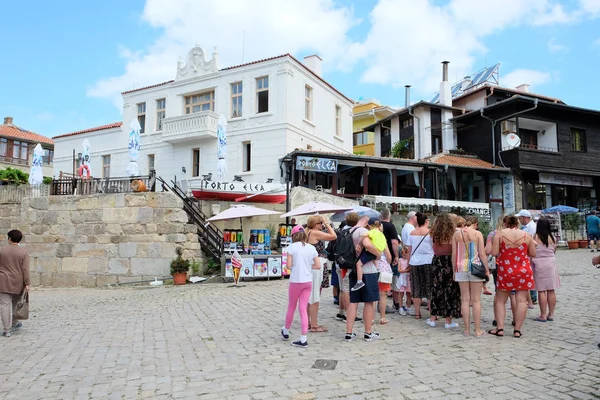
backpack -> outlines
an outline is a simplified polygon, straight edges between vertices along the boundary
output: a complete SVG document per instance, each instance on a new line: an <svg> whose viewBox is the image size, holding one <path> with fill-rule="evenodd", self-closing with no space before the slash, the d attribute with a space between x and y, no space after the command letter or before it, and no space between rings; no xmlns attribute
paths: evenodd
<svg viewBox="0 0 600 400"><path fill-rule="evenodd" d="M358 261L352 235L356 228L348 229L342 230L337 234L337 238L333 246L333 261L342 269L354 269L357 261Z"/></svg>

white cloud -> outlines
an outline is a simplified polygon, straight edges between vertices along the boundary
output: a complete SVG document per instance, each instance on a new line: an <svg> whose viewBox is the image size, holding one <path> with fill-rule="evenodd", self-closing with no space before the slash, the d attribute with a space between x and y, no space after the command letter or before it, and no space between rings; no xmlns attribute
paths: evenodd
<svg viewBox="0 0 600 400"><path fill-rule="evenodd" d="M217 1L211 0L147 0L141 18L153 27L162 30L161 36L148 48L143 50L131 50L121 46L119 50L120 57L126 60L125 72L121 75L103 79L95 83L87 92L88 96L113 99L118 106L121 101L120 92L130 89L173 79L176 73L176 64L179 57L185 57L189 49L196 44L200 44L209 55L213 52L213 46L218 47L220 68L287 53L316 52L324 58L324 70L341 67L338 63L350 45L346 32L358 21L352 17L352 9L335 5L333 0L299 0L295 1L265 0L246 1L242 0ZM242 61L242 52L246 55ZM245 47L243 44L245 30Z"/></svg>
<svg viewBox="0 0 600 400"><path fill-rule="evenodd" d="M286 53L297 55L315 52L323 57L325 70L347 71L360 68L362 82L400 87L406 84L412 84L417 97L428 97L438 90L441 76L441 61L449 59L451 80L459 79L481 67L475 61L487 51L484 41L488 36L513 28L570 23L578 19L600 15L600 0L581 0L568 8L558 0L506 0L502 2L474 0L449 0L443 5L434 0L378 0L364 23L367 32L357 41L351 41L349 33L360 21L351 6L344 6L340 0L231 0L225 1L203 0L146 0L141 20L160 31L160 36L149 47L142 49L117 48L118 54L126 61L122 75L102 78L87 91L88 96L112 99L120 108L122 91L175 78L177 58L186 56L188 50L197 43L210 54L217 45L221 68ZM548 50L557 52L566 50L560 43L548 42ZM242 40L245 31L244 57L242 61Z"/></svg>
<svg viewBox="0 0 600 400"><path fill-rule="evenodd" d="M549 52L552 53L564 53L569 51L569 48L565 45L557 43L555 38L551 38L547 43L547 47Z"/></svg>
<svg viewBox="0 0 600 400"><path fill-rule="evenodd" d="M552 80L552 73L528 69L518 69L501 76L500 84L504 87L513 88L524 83L530 85L530 89L532 89L536 86L542 85L548 83Z"/></svg>

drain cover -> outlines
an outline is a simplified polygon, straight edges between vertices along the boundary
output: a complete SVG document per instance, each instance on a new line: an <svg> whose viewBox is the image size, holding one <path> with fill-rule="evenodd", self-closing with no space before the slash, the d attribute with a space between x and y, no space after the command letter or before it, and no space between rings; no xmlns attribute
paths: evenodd
<svg viewBox="0 0 600 400"><path fill-rule="evenodd" d="M317 360L316 360L312 367L313 368L325 370L333 370L336 368L338 360L331 360L319 359Z"/></svg>

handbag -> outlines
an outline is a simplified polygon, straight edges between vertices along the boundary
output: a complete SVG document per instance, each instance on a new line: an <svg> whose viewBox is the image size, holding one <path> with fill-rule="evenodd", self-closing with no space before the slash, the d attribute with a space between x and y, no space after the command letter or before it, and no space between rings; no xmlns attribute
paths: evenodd
<svg viewBox="0 0 600 400"><path fill-rule="evenodd" d="M379 275L379 282L383 283L387 283L391 284L393 280L393 273L384 272L380 272Z"/></svg>
<svg viewBox="0 0 600 400"><path fill-rule="evenodd" d="M485 268L478 254L474 254L474 258L469 252L469 247L464 239L464 235L461 230L461 234L463 238L465 245L467 253L468 265L471 275L481 279L486 279L487 277Z"/></svg>
<svg viewBox="0 0 600 400"><path fill-rule="evenodd" d="M29 301L28 290L24 289L20 299L18 301L14 309L13 315L13 319L25 320L29 318Z"/></svg>

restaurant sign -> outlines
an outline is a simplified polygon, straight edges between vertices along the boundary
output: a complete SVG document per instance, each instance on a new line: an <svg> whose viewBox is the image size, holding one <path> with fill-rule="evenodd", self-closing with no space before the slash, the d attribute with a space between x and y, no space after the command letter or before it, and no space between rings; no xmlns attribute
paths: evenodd
<svg viewBox="0 0 600 400"><path fill-rule="evenodd" d="M299 170L313 171L320 172L333 173L337 172L338 160L324 158L312 157L298 156L296 162L296 169Z"/></svg>
<svg viewBox="0 0 600 400"><path fill-rule="evenodd" d="M591 176L579 176L559 174L547 173L539 172L539 182L542 183L561 185L593 187L593 182Z"/></svg>

